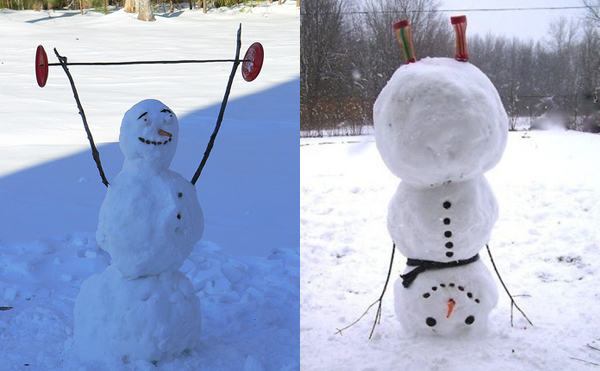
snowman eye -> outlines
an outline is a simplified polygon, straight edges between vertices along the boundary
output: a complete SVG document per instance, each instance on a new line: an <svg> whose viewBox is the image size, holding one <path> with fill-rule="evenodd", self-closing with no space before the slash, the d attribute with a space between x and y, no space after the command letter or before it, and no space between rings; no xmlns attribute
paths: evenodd
<svg viewBox="0 0 600 371"><path fill-rule="evenodd" d="M465 320L465 322L468 326L469 325L473 324L475 320L474 316L470 315L472 316L468 316Z"/></svg>
<svg viewBox="0 0 600 371"><path fill-rule="evenodd" d="M138 118L138 120L142 118L143 117L149 113L147 112L145 112L141 114Z"/></svg>
<svg viewBox="0 0 600 371"><path fill-rule="evenodd" d="M435 326L437 322L434 318L430 317L428 317L425 322L426 322L426 323L429 327L433 327Z"/></svg>

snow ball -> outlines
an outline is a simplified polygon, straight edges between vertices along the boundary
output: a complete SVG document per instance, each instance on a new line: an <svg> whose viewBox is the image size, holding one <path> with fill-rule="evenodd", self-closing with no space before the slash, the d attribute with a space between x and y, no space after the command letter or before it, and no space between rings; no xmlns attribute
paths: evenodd
<svg viewBox="0 0 600 371"><path fill-rule="evenodd" d="M132 277L158 274L166 270L178 270L190 254L196 243L201 238L204 228L204 218L198 201L195 187L179 174L167 169L157 173L151 173L124 168L110 185L100 211L98 229L96 234L98 245L110 254L114 264L125 276ZM178 197L178 193L183 191L183 198Z"/></svg>
<svg viewBox="0 0 600 371"><path fill-rule="evenodd" d="M133 279L124 278L115 266L109 266L103 273L94 275L84 281L75 304L74 339L77 352L82 359L99 361L117 356L123 359L140 360L151 362L168 361L199 344L202 320L200 310L200 302L188 278L181 272L165 272L159 275Z"/></svg>
<svg viewBox="0 0 600 371"><path fill-rule="evenodd" d="M385 163L394 174L405 181L419 185L436 185L448 181L465 180L490 169L498 163L506 145L508 126L508 119L497 91L489 79L476 67L469 63L460 62L446 58L426 58L416 63L405 65L398 69L381 92L374 105L374 126L377 147Z"/></svg>
<svg viewBox="0 0 600 371"><path fill-rule="evenodd" d="M168 168L174 156L177 147L179 127L176 115L165 105L161 101L149 99L139 102L127 111L123 118L120 131L119 144L124 155L126 163L132 163L132 166L158 170Z"/></svg>
<svg viewBox="0 0 600 371"><path fill-rule="evenodd" d="M227 280L231 283L235 283L241 280L245 275L243 266L241 266L231 263L226 263L221 267L221 271Z"/></svg>
<svg viewBox="0 0 600 371"><path fill-rule="evenodd" d="M467 259L477 254L488 241L498 216L498 206L489 184L483 175L467 181L449 183L436 187L416 187L402 180L389 204L387 222L388 230L399 251L408 258L444 262Z"/></svg>
<svg viewBox="0 0 600 371"><path fill-rule="evenodd" d="M498 292L494 281L489 271L480 259L473 263L460 267L426 271L418 275L414 282L406 289L402 284L402 279L398 279L395 284L395 309L397 317L406 331L411 335L448 335L457 336L463 334L481 333L486 329L489 314L498 302ZM405 273L411 271L415 267L407 267Z"/></svg>

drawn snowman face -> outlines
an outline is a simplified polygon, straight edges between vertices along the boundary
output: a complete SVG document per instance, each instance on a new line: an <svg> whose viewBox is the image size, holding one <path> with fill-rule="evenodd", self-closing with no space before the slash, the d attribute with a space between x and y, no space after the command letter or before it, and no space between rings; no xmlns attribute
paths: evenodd
<svg viewBox="0 0 600 371"><path fill-rule="evenodd" d="M138 103L126 112L122 121L121 130L119 139L120 147L128 162L144 167L159 170L167 169L170 165L176 150L179 130L177 117L168 107L158 100L145 100Z"/></svg>
<svg viewBox="0 0 600 371"><path fill-rule="evenodd" d="M422 314L424 324L434 332L444 334L456 331L460 327L473 325L477 320L479 311L477 307L481 304L481 300L474 295L467 287L452 282L448 282L433 286L421 295L423 303L422 306L427 309Z"/></svg>
<svg viewBox="0 0 600 371"><path fill-rule="evenodd" d="M444 335L457 334L470 332L475 328L485 327L489 313L498 301L498 294L493 279L482 262L479 260L465 266L422 272L408 288L403 287L401 278L395 285L395 301L397 317L408 332L414 333Z"/></svg>

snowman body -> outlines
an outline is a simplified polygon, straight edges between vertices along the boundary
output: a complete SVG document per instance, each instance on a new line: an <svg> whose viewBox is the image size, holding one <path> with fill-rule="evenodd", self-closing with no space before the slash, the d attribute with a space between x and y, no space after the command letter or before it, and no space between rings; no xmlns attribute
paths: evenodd
<svg viewBox="0 0 600 371"><path fill-rule="evenodd" d="M494 224L498 216L498 208L496 200L487 181L482 175L468 181L447 183L436 187L421 187L402 181L388 206L388 230L398 249L405 257L442 262L467 259L477 254L488 241Z"/></svg>
<svg viewBox="0 0 600 371"><path fill-rule="evenodd" d="M156 173L123 170L112 182L100 211L98 229L96 234L98 244L106 251L110 253L114 264L125 277L134 277L158 274L166 270L177 270L188 257L203 231L203 214L197 199L195 187L178 173L166 169Z"/></svg>
<svg viewBox="0 0 600 371"><path fill-rule="evenodd" d="M152 362L169 360L198 345L200 340L201 326L200 302L188 278L178 271L202 235L204 226L203 214L193 185L179 174L168 169L177 147L178 125L176 115L166 106L157 100L145 100L135 105L123 117L119 143L125 158L123 168L110 185L100 211L98 229L96 234L98 245L111 254L112 264L101 274L94 275L84 281L76 301L74 335L75 344L81 358L98 361L117 356L125 361L142 359Z"/></svg>
<svg viewBox="0 0 600 371"><path fill-rule="evenodd" d="M167 362L180 355L186 350L193 349L199 345L202 323L200 312L200 302L189 279L182 272L166 270L159 274L134 279L125 278L113 263L101 274L93 275L84 281L76 301L74 310L75 317L74 341L78 355L84 360L101 362L112 359L119 359L125 362L144 360L151 362Z"/></svg>
<svg viewBox="0 0 600 371"><path fill-rule="evenodd" d="M473 65L446 58L426 58L417 62L402 66L394 74L375 102L374 121L376 144L382 158L389 169L402 180L388 207L388 230L398 249L408 259L407 268L395 284L395 301L396 315L407 332L413 334L453 335L483 331L490 312L497 303L498 295L494 281L478 254L488 241L498 216L498 206L484 174L499 161L506 145L508 121L498 93L488 78Z"/></svg>

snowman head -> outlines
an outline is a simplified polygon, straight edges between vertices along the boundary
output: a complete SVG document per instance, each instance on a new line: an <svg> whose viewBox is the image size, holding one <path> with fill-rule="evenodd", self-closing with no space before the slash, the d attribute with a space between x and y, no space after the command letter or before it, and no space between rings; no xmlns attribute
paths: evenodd
<svg viewBox="0 0 600 371"><path fill-rule="evenodd" d="M168 107L158 100L144 100L135 105L125 113L121 125L119 141L120 147L125 157L125 162L130 165L158 171L168 169L176 151L179 130L177 117Z"/></svg>
<svg viewBox="0 0 600 371"><path fill-rule="evenodd" d="M489 79L476 67L471 64L445 58L426 58L418 62L400 67L394 74L375 102L374 111L374 126L377 147L385 163L392 172L406 182L422 186L436 186L445 182L466 180L491 169L500 159L506 144L508 129L508 119L497 91Z"/></svg>
<svg viewBox="0 0 600 371"><path fill-rule="evenodd" d="M489 314L498 301L498 294L493 280L481 260L465 266L421 273L409 287L405 288L402 284L402 280L398 280L395 285L396 303L396 313L404 328L410 333L428 334L446 336L452 336L471 333L478 333L486 327Z"/></svg>

